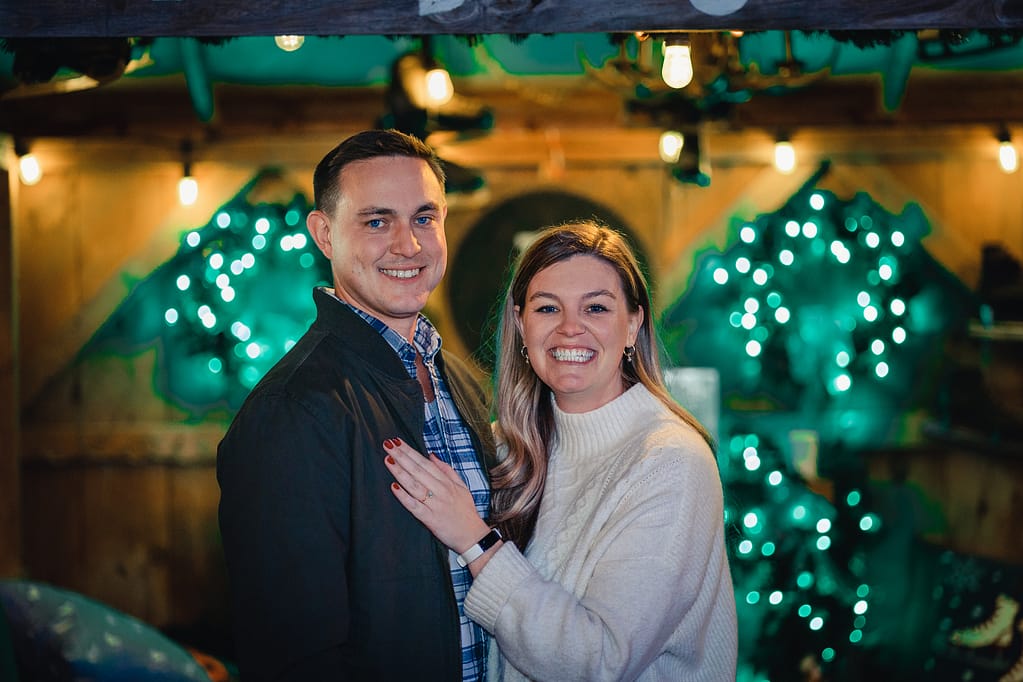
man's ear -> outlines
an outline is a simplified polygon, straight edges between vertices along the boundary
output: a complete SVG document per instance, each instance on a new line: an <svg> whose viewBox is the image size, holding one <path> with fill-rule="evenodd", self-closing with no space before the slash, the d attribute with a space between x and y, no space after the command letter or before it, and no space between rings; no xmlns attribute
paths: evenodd
<svg viewBox="0 0 1023 682"><path fill-rule="evenodd" d="M320 250L328 259L332 257L332 247L330 225L330 219L326 214L319 210L313 210L307 215L306 222L307 229L312 239Z"/></svg>

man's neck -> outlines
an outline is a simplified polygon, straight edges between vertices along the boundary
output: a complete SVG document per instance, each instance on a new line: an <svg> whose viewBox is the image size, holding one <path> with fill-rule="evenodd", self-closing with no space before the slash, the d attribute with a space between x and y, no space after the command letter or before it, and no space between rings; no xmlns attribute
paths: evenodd
<svg viewBox="0 0 1023 682"><path fill-rule="evenodd" d="M432 383L432 378L426 367L421 354L417 348L415 361L416 367L416 375L423 392L424 398L427 403L435 401L435 394Z"/></svg>

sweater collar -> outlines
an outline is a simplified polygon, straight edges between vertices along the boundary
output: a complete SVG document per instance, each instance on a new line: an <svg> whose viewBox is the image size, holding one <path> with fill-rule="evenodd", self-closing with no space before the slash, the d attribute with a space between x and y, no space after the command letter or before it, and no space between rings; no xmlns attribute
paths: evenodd
<svg viewBox="0 0 1023 682"><path fill-rule="evenodd" d="M583 413L568 413L560 410L552 394L551 398L556 429L558 453L566 457L591 460L595 457L617 453L621 441L635 431L637 425L650 423L661 406L660 401L638 382L613 400L594 410Z"/></svg>

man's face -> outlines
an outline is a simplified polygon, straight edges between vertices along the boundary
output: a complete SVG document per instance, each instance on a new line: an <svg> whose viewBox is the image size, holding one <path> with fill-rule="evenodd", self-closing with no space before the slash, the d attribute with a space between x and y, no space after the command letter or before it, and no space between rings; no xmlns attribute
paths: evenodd
<svg viewBox="0 0 1023 682"><path fill-rule="evenodd" d="M320 249L331 261L336 294L339 298L376 317L410 340L417 315L425 305L430 294L440 281L446 269L447 249L444 225L447 209L442 185L427 163L421 159L398 156L388 156L359 161L346 165L341 174L341 199L332 212L312 211L307 220L307 227Z"/></svg>

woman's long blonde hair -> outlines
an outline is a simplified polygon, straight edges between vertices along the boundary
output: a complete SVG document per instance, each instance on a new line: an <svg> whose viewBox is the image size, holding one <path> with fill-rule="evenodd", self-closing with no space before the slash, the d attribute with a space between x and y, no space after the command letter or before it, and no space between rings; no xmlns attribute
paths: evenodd
<svg viewBox="0 0 1023 682"><path fill-rule="evenodd" d="M492 470L492 523L501 527L505 535L523 549L533 535L546 478L549 449L556 436L549 388L542 383L521 353L523 341L516 324L516 306L524 307L528 286L536 274L554 264L577 255L595 256L612 265L618 273L629 310L635 312L642 307L643 319L636 341L633 362L621 362L626 388L640 382L684 421L697 430L713 448L712 440L705 428L670 396L662 377L657 341L653 328L648 286L632 250L619 232L593 221L579 221L544 229L519 257L505 296L498 333L495 395L498 435L508 448L507 457Z"/></svg>

